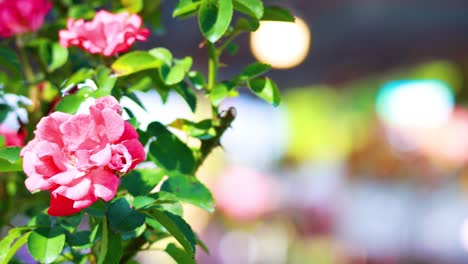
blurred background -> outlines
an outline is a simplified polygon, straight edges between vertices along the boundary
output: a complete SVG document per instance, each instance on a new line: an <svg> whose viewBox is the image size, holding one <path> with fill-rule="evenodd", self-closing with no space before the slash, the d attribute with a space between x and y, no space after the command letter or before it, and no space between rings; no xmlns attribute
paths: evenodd
<svg viewBox="0 0 468 264"><path fill-rule="evenodd" d="M220 79L228 79L257 59L275 67L270 76L278 83L283 95L282 104L276 108L246 94L225 102L222 108L237 107L236 121L223 139L224 149L217 149L197 174L213 191L218 205L216 214L210 215L194 208L186 208L187 217L211 251L209 255L198 249L198 263L228 263L239 264L262 263L373 264L448 264L468 263L468 4L465 0L285 0L265 2L288 7L296 17L296 23L263 23L257 33L239 37L237 55L222 57L222 62L230 67L221 70ZM206 50L197 46L202 39L194 19L173 21L170 14L176 1L166 1L162 28L144 45L169 47L176 57L194 56L195 69L206 72ZM200 120L210 111L202 105L195 116L177 95L171 95L166 106L158 105L145 115L148 122L157 119L167 124L179 116ZM169 257L151 251L140 254L139 259L148 263L170 263ZM159 100L157 94L140 94L143 101L150 105Z"/></svg>

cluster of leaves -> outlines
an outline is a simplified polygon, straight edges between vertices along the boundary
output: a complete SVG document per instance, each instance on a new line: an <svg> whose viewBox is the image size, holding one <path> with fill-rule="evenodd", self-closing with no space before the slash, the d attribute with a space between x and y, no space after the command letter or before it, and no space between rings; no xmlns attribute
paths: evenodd
<svg viewBox="0 0 468 264"><path fill-rule="evenodd" d="M112 95L118 98L125 96L144 107L135 95L136 91L156 90L165 102L170 92L176 92L184 99L192 111L196 110L198 96L206 96L212 104L213 114L212 118L195 122L184 119L176 119L172 124L151 123L145 131L139 130L140 139L149 149L148 161L153 162L157 168L136 169L123 177L116 197L109 203L98 202L77 215L66 217L51 217L41 212L46 203L42 202L38 210L37 196L25 198L24 214L33 217L27 226L13 227L0 242L0 263L8 263L22 245L27 244L33 258L43 263L72 261L76 263L133 263L132 259L138 251L164 238L173 237L179 244L170 243L164 250L179 263L194 263L196 245L206 248L183 218L182 203L190 203L210 212L214 211L215 202L210 192L194 175L197 170L211 150L219 145L220 137L233 121L235 114L233 108L221 112L218 108L223 99L237 95L240 88L247 87L256 95L274 105L280 104L279 92L275 83L263 74L270 70L269 65L256 62L246 66L240 73L227 80L218 80L217 75L220 58L225 51L236 51L233 41L240 33L256 31L261 20L293 21L294 17L285 9L274 6L264 6L261 0L180 0L173 11L173 18L183 18L197 16L200 30L205 39L203 45L208 49L209 61L206 73L192 69L192 57L174 58L170 50L163 47L128 52L117 58L107 58L92 56L74 48L68 50L57 43L57 30L64 27L67 17L88 19L93 17L96 9L102 8L139 13L149 27L161 29L161 0L82 1L78 4L71 0L54 2L53 16L56 22L48 24L35 34L22 36L16 39L16 50L6 45L0 46L0 58L3 70L0 74L0 83L6 93L13 93L29 97L33 103L28 108L30 121L27 127L30 136L40 118L53 110L74 113L86 98ZM9 172L8 176L22 176L18 147L4 147L3 138L0 142L0 172ZM178 130L201 144L190 146L172 131ZM129 109L125 109L135 127L139 125L138 119ZM0 117L7 115L9 108L0 108ZM85 83L90 79L96 84L97 89ZM14 190L9 199L20 193ZM160 191L153 191L160 184ZM3 218L9 215L1 211Z"/></svg>

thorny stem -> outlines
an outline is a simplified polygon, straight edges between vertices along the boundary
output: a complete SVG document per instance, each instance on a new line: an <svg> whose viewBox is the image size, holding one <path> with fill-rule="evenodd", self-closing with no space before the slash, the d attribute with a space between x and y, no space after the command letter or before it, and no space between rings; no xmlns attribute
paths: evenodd
<svg viewBox="0 0 468 264"><path fill-rule="evenodd" d="M231 107L226 110L218 114L217 118L219 121L219 125L215 127L216 132L216 136L207 140L202 141L201 148L200 147L201 155L198 164L197 169L199 168L206 158L211 152L216 147L220 146L221 137L224 133L231 125L234 120L236 115L236 111L234 107Z"/></svg>

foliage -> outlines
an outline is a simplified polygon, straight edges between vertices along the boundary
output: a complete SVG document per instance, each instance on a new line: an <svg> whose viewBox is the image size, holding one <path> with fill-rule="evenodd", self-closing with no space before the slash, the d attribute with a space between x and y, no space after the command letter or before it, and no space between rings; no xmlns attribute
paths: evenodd
<svg viewBox="0 0 468 264"><path fill-rule="evenodd" d="M41 193L30 195L25 188L19 146L6 146L5 139L0 136L0 215L0 225L6 233L0 241L0 263L8 263L22 245L26 245L32 257L42 263L136 263L132 259L141 250L166 237L174 237L177 242L167 245L165 251L179 263L193 263L199 240L189 224L184 220L181 203L189 203L211 212L215 211L215 202L209 190L194 175L212 150L220 145L220 139L235 118L235 109L220 110L220 104L224 99L237 95L239 90L247 87L254 95L276 106L281 102L277 85L264 74L270 70L270 66L256 62L248 65L231 79L221 80L217 76L223 54L231 49L234 39L242 33L258 30L260 20L294 21L293 16L285 9L275 6L264 6L261 0L179 0L172 12L174 19L197 17L199 29L204 39L201 46L208 51L208 69L194 69L192 57L175 58L168 47L154 47L148 50L132 49L117 55L107 57L97 54L90 54L75 47L66 48L59 44L58 31L65 28L67 18L92 19L97 10L106 9L111 12L127 11L141 16L146 27L155 32L162 30L162 1L134 0L65 1L55 0L45 23L39 30L4 38L0 47L0 98L8 94L20 95L31 99L28 104L13 107L0 101L0 122L19 108L27 109L28 121L18 121L31 140L40 119L56 110L74 114L88 97L96 98L111 95L119 99L125 96L141 105L134 92L156 90L164 101L171 91L180 94L192 111L196 111L199 98L205 96L212 104L212 117L201 121L178 119L171 124L151 123L146 130L138 129L141 143L147 147L147 161L153 166L139 167L122 177L117 194L111 202L98 201L76 215L53 217L46 214L48 195ZM30 217L29 225L17 226L10 220L17 215ZM188 145L180 133L200 143L196 146ZM132 124L137 127L138 119L126 108Z"/></svg>

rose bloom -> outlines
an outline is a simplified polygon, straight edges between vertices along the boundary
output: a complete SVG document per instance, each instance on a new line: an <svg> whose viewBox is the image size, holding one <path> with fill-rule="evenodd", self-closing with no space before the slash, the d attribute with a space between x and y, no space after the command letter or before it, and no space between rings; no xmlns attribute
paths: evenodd
<svg viewBox="0 0 468 264"><path fill-rule="evenodd" d="M15 131L4 125L0 124L0 136L4 136L6 146L10 147L14 146L18 146L20 147L24 145L24 141L26 137L26 134L24 130L20 132Z"/></svg>
<svg viewBox="0 0 468 264"><path fill-rule="evenodd" d="M104 10L98 11L92 21L85 21L82 19L76 20L69 18L67 22L67 29L59 31L59 42L63 47L76 46L93 54L101 54L105 56L111 56L129 49L136 40L142 41L146 40L150 33L148 29L142 27L142 18L136 14L130 14L126 12L114 14Z"/></svg>
<svg viewBox="0 0 468 264"><path fill-rule="evenodd" d="M95 104L89 107L89 114L80 114L72 115L60 112L54 112L50 116L42 118L38 124L35 133L35 138L24 147L21 152L23 159L23 169L27 176L25 183L28 190L32 192L40 190L49 190L51 195L51 203L48 213L55 216L64 216L76 213L92 204L100 198L107 202L115 196L118 185L118 176L126 173L139 163L145 160L145 151L138 139L138 134L128 122L124 121L120 113L120 106L115 98L110 95L96 100Z"/></svg>
<svg viewBox="0 0 468 264"><path fill-rule="evenodd" d="M0 37L8 37L19 34L36 31L44 23L44 18L52 6L51 2L44 0L0 0Z"/></svg>

